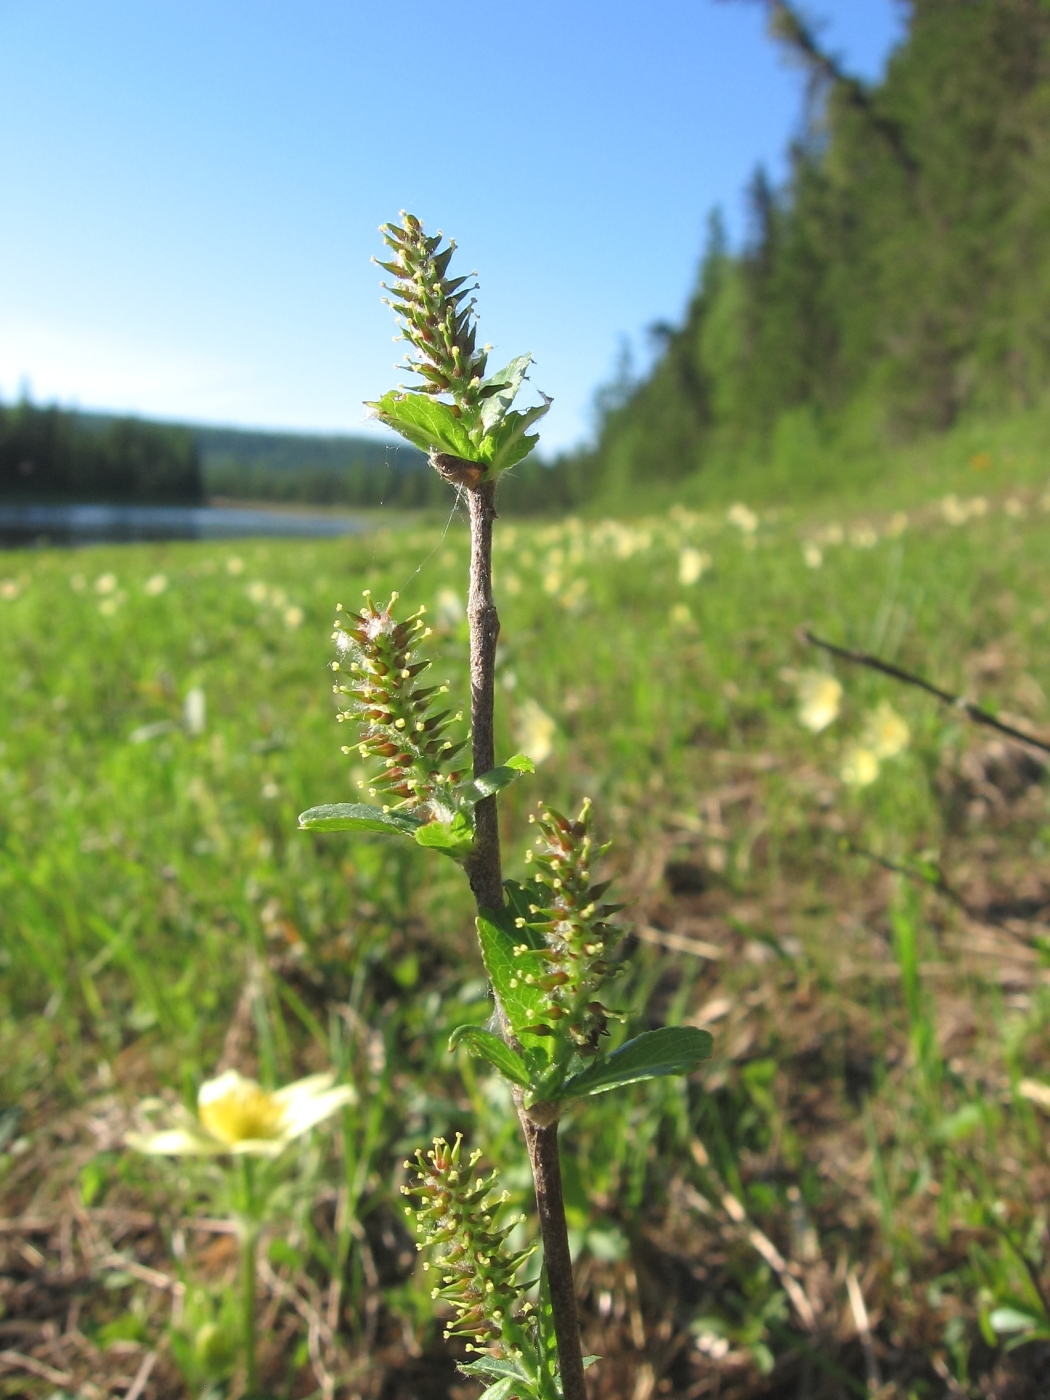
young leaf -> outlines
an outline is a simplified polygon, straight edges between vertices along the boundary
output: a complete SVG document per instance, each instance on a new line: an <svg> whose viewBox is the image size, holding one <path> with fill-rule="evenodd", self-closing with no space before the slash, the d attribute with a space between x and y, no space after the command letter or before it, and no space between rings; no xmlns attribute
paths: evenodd
<svg viewBox="0 0 1050 1400"><path fill-rule="evenodd" d="M525 773L532 773L536 770L531 760L524 755L515 755L506 763L458 786L457 792L465 801L473 805L484 798L494 795L515 781Z"/></svg>
<svg viewBox="0 0 1050 1400"><path fill-rule="evenodd" d="M449 1041L449 1050L453 1051L464 1043L473 1056L486 1060L508 1079L524 1087L528 1087L530 1083L528 1071L520 1056L497 1035L475 1026L465 1025L454 1030Z"/></svg>
<svg viewBox="0 0 1050 1400"><path fill-rule="evenodd" d="M368 404L379 420L425 451L433 450L473 461L478 455L465 424L445 402L419 393L400 393L389 391L379 400Z"/></svg>
<svg viewBox="0 0 1050 1400"><path fill-rule="evenodd" d="M525 929L516 929L511 908L478 916L477 925L483 960L497 998L516 1036L528 1048L543 1047L543 1059L549 1059L549 1046L543 1043L551 1038L536 1035L527 1029L541 1022L544 1003L542 988L526 983L522 958L515 955L515 947L529 942Z"/></svg>
<svg viewBox="0 0 1050 1400"><path fill-rule="evenodd" d="M367 804L338 803L316 806L299 815L298 824L301 830L374 832L389 835L413 835L422 824L419 819L405 812L386 811Z"/></svg>
<svg viewBox="0 0 1050 1400"><path fill-rule="evenodd" d="M527 429L548 412L552 399L542 394L544 403L523 412L510 411L495 429L484 436L478 456L488 464L488 476L493 477L517 464L531 452L539 440L537 436L526 436Z"/></svg>
<svg viewBox="0 0 1050 1400"><path fill-rule="evenodd" d="M414 834L417 844L425 848L437 850L456 860L463 860L472 852L474 845L474 831L470 820L462 813L457 813L450 822L433 821L416 827Z"/></svg>
<svg viewBox="0 0 1050 1400"><path fill-rule="evenodd" d="M514 358L504 370L487 378L479 388L484 401L480 416L482 426L487 433L497 426L510 408L520 388L532 359L531 353Z"/></svg>
<svg viewBox="0 0 1050 1400"><path fill-rule="evenodd" d="M607 1057L602 1057L564 1082L560 1097L571 1098L595 1094L635 1082L663 1076L689 1073L712 1053L712 1037L708 1032L692 1027L664 1027L640 1035L626 1043Z"/></svg>

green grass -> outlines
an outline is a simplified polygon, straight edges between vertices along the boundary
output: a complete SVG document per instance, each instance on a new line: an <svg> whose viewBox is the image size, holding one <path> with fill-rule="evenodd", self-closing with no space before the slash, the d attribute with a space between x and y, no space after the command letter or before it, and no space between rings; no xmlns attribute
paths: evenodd
<svg viewBox="0 0 1050 1400"><path fill-rule="evenodd" d="M1050 1078L1046 960L1031 925L1011 935L969 920L927 890L905 886L855 849L896 862L936 861L972 904L1040 899L1050 888L1050 821L1039 773L998 773L984 736L929 700L870 673L841 670L842 714L819 736L798 725L793 673L823 663L796 638L798 625L887 656L1036 727L1047 723L1050 526L1034 457L1013 479L1005 457L965 477L989 502L966 520L908 482L867 515L849 502L763 515L753 536L727 521L723 507L628 522L499 523L495 584L501 614L499 759L535 738L537 707L552 720L550 757L503 802L507 874L522 873L529 809L539 796L561 807L592 795L643 935L631 973L645 1024L709 1018L717 1053L705 1075L602 1097L566 1125L567 1195L591 1349L607 1356L600 1394L630 1393L643 1360L683 1393L715 1368L733 1385L769 1370L769 1395L864 1393L867 1372L844 1290L848 1268L858 1274L894 1394L940 1394L942 1367L969 1393L1002 1352L989 1318L1004 1306L1042 1318L1031 1275L1043 1266L1044 1119L1015 1088L1022 1078ZM300 810L357 796L358 761L343 756L327 666L333 606L399 589L406 611L425 601L434 624L435 673L464 705L466 528L458 518L347 542L134 546L0 555L0 1182L4 1215L62 1216L72 1195L86 1207L207 1213L208 1177L141 1162L119 1148L137 1101L156 1092L193 1098L222 1055L273 1084L331 1062L363 1091L340 1130L298 1156L284 1274L323 1305L340 1279L334 1364L375 1378L406 1361L404 1337L437 1347L400 1223L401 1157L435 1133L468 1132L525 1202L527 1178L510 1099L471 1062L446 1054L448 1031L489 1014L467 894L452 863L394 843L297 833ZM117 1288L89 1288L80 1329L93 1337L161 1338L166 1324L156 1293L130 1275ZM887 699L909 723L911 744L860 792L838 776L868 712ZM262 1358L277 1393L307 1394L318 1382L301 1313L285 1303L287 1342ZM790 1261L820 1321L808 1330L750 1228L758 1227ZM192 1316L222 1311L223 1265L190 1239L187 1280L212 1291ZM207 707L200 733L186 730L186 696L200 689ZM699 581L682 585L683 549L711 556ZM79 1377L107 1374L106 1350L68 1362ZM164 1237L142 1243L152 1268L172 1269ZM0 1378L0 1394L53 1385L18 1374ZM682 952L681 939L720 948L718 959ZM179 1393L166 1351L155 1375ZM728 1191L751 1222L734 1220Z"/></svg>

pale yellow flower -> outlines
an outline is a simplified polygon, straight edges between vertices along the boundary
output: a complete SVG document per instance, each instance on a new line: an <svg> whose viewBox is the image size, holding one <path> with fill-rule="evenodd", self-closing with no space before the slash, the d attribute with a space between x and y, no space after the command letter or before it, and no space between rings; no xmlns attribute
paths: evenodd
<svg viewBox="0 0 1050 1400"><path fill-rule="evenodd" d="M670 608L669 619L673 625L680 627L687 626L692 622L692 615L688 606L683 603L677 603Z"/></svg>
<svg viewBox="0 0 1050 1400"><path fill-rule="evenodd" d="M841 771L842 780L853 787L860 788L870 785L879 775L879 759L873 751L860 745L853 745L848 749Z"/></svg>
<svg viewBox="0 0 1050 1400"><path fill-rule="evenodd" d="M97 578L94 586L97 593L101 595L111 594L116 590L118 581L116 575L111 572L107 572Z"/></svg>
<svg viewBox="0 0 1050 1400"><path fill-rule="evenodd" d="M247 591L249 599L256 605L261 605L265 603L267 599L268 593L267 585L261 581L255 581L249 585Z"/></svg>
<svg viewBox="0 0 1050 1400"><path fill-rule="evenodd" d="M758 516L744 504L737 501L727 512L727 517L730 523L738 527L744 535L751 535L756 531L758 524Z"/></svg>
<svg viewBox="0 0 1050 1400"><path fill-rule="evenodd" d="M910 731L906 721L885 701L880 703L876 710L867 715L862 740L863 746L871 750L878 759L892 758L902 752L910 743Z"/></svg>
<svg viewBox="0 0 1050 1400"><path fill-rule="evenodd" d="M184 724L187 732L192 735L200 735L205 731L207 710L205 692L201 687L193 687L187 692L184 703Z"/></svg>
<svg viewBox="0 0 1050 1400"><path fill-rule="evenodd" d="M518 708L514 728L515 742L520 751L524 753L538 766L552 754L558 727L553 718L534 700L530 698L522 702Z"/></svg>
<svg viewBox="0 0 1050 1400"><path fill-rule="evenodd" d="M154 1155L250 1155L275 1157L295 1139L332 1115L341 1107L356 1100L355 1091L349 1086L332 1087L334 1076L331 1072L312 1075L276 1091L266 1091L255 1081L242 1077L236 1070L230 1070L201 1086L198 1096L198 1117L177 1106L172 1112L178 1127L151 1134L128 1133L126 1140L131 1148Z"/></svg>
<svg viewBox="0 0 1050 1400"><path fill-rule="evenodd" d="M819 733L829 726L838 716L843 691L840 683L833 676L821 671L807 670L798 675L796 686L799 702L798 722L814 733Z"/></svg>
<svg viewBox="0 0 1050 1400"><path fill-rule="evenodd" d="M226 562L226 568L228 573L232 576L238 576L244 571L244 564L242 558L235 556L230 556Z"/></svg>
<svg viewBox="0 0 1050 1400"><path fill-rule="evenodd" d="M13 601L17 599L21 590L17 581L13 579L4 579L0 581L0 597L6 601Z"/></svg>
<svg viewBox="0 0 1050 1400"><path fill-rule="evenodd" d="M966 508L955 493L950 493L942 499L940 504L941 512L947 523L954 525L962 524L968 518Z"/></svg>
<svg viewBox="0 0 1050 1400"><path fill-rule="evenodd" d="M688 546L681 550L679 557L678 579L681 585L689 586L697 582L711 565L711 558L709 554Z"/></svg>
<svg viewBox="0 0 1050 1400"><path fill-rule="evenodd" d="M1045 1110L1050 1111L1050 1085L1043 1082L1024 1077L1018 1084L1017 1088L1021 1096L1036 1104Z"/></svg>
<svg viewBox="0 0 1050 1400"><path fill-rule="evenodd" d="M440 590L436 599L435 611L437 624L444 629L456 629L465 618L465 609L463 601L459 593L454 589L447 587Z"/></svg>
<svg viewBox="0 0 1050 1400"><path fill-rule="evenodd" d="M561 592L558 598L559 605L568 612L578 612L586 597L587 591L587 583L585 578L577 577L570 582Z"/></svg>
<svg viewBox="0 0 1050 1400"><path fill-rule="evenodd" d="M285 625L291 630L297 629L302 623L305 617L304 610L297 605L292 605L285 610L284 617Z"/></svg>
<svg viewBox="0 0 1050 1400"><path fill-rule="evenodd" d="M818 544L810 542L803 546L803 554L806 565L813 570L821 567L823 563L823 553Z"/></svg>
<svg viewBox="0 0 1050 1400"><path fill-rule="evenodd" d="M941 512L946 522L952 525L960 525L972 518L978 518L984 516L988 509L988 503L985 497L979 496L966 500L960 500L954 493L950 493L941 500Z"/></svg>
<svg viewBox="0 0 1050 1400"><path fill-rule="evenodd" d="M149 578L144 585L144 591L149 596L157 596L164 592L168 585L168 578L162 573L157 573Z"/></svg>

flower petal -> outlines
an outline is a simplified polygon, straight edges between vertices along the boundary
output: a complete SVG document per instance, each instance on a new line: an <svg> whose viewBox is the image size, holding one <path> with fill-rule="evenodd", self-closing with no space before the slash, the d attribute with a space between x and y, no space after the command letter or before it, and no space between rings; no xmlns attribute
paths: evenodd
<svg viewBox="0 0 1050 1400"><path fill-rule="evenodd" d="M234 1155L243 1155L275 1158L283 1151L289 1139L283 1135L275 1138L263 1139L254 1138L242 1139L224 1149Z"/></svg>
<svg viewBox="0 0 1050 1400"><path fill-rule="evenodd" d="M327 1071L305 1077L273 1092L272 1098L275 1103L284 1106L302 1097L312 1098L330 1088L336 1079L333 1071Z"/></svg>
<svg viewBox="0 0 1050 1400"><path fill-rule="evenodd" d="M281 1131L282 1139L288 1141L303 1134L338 1111L343 1106L356 1101L357 1097L355 1090L350 1085L343 1085L320 1093L302 1094L287 1101Z"/></svg>
<svg viewBox="0 0 1050 1400"><path fill-rule="evenodd" d="M127 1145L135 1150L152 1155L216 1155L230 1151L227 1145L204 1130L198 1123L195 1130L188 1126L150 1134L128 1133L125 1138Z"/></svg>

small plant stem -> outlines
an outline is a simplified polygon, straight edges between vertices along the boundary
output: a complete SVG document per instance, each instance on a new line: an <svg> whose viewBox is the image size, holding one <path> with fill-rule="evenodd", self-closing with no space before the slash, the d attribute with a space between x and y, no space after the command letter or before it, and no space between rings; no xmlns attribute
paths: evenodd
<svg viewBox="0 0 1050 1400"><path fill-rule="evenodd" d="M249 1157L245 1156L242 1160L244 1195L244 1215L241 1238L242 1306L243 1337L246 1369L246 1400L257 1400L259 1393L255 1327L256 1295L256 1249L258 1237L258 1223L255 1216L253 1165Z"/></svg>
<svg viewBox="0 0 1050 1400"><path fill-rule="evenodd" d="M571 1257L568 1240L561 1179L557 1121L540 1127L524 1111L520 1115L532 1167L557 1345L563 1400L587 1400Z"/></svg>
<svg viewBox="0 0 1050 1400"><path fill-rule="evenodd" d="M818 637L808 628L802 628L798 634L800 639L842 660L864 666L886 675L900 682L920 689L933 696L946 705L962 712L975 723L991 728L1016 741L1050 754L1050 743L1005 723L994 715L969 701L963 696L953 694L917 675L871 654L840 646Z"/></svg>
<svg viewBox="0 0 1050 1400"><path fill-rule="evenodd" d="M522 1108L519 1112L532 1167L544 1254L549 1283L564 1400L587 1400L571 1259L564 1211L556 1121L540 1127ZM471 719L473 774L477 777L495 767L494 712L495 659L500 624L492 593L492 529L495 518L495 483L484 483L466 489L471 532L471 553L467 614L470 636ZM495 796L484 799L475 806L475 852L466 863L466 871L479 909L498 910L504 906L497 805Z"/></svg>
<svg viewBox="0 0 1050 1400"><path fill-rule="evenodd" d="M500 625L492 593L492 528L495 517L495 482L489 482L467 489L471 534L471 554L467 613L470 635L471 726L473 773L475 778L495 768L494 711L495 658ZM478 802L475 808L475 852L466 863L466 872L479 909L498 910L504 903L499 832L496 799L494 795Z"/></svg>

